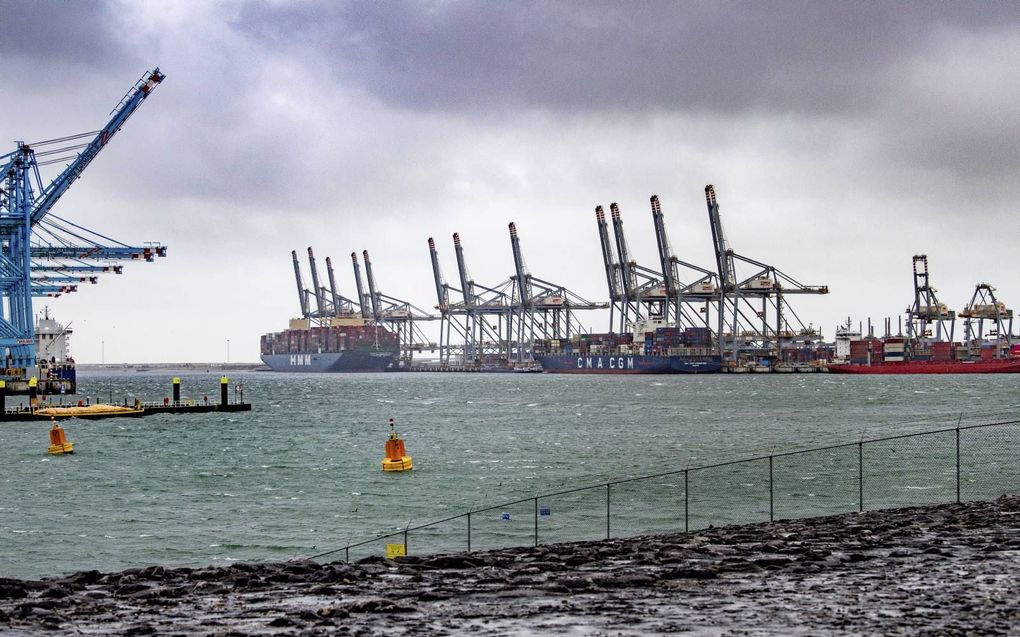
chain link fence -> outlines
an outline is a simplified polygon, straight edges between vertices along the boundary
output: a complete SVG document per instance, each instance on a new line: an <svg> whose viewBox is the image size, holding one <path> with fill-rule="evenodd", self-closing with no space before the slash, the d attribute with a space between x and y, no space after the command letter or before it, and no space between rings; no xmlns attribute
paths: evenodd
<svg viewBox="0 0 1020 637"><path fill-rule="evenodd" d="M906 434L688 468L544 494L478 509L328 550L311 557L356 561L365 557L401 554L435 554L606 539L657 533L693 532L707 527L822 516L859 511L986 499L1020 491L1020 421L1009 421Z"/></svg>

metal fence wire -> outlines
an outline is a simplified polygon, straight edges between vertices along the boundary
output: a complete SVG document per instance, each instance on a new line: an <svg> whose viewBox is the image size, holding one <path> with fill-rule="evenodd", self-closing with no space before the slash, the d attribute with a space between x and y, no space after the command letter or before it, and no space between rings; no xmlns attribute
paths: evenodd
<svg viewBox="0 0 1020 637"><path fill-rule="evenodd" d="M511 501L386 533L313 555L312 559L326 558L356 561L365 557L462 552L616 538L655 533L688 533L714 526L814 517L858 511L986 499L1020 490L1020 421L1008 421L919 432L700 466L564 490Z"/></svg>

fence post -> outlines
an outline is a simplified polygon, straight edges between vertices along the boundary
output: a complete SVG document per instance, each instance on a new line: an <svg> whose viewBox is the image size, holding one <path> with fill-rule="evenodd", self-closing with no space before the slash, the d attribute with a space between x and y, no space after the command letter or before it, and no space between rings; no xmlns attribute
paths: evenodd
<svg viewBox="0 0 1020 637"><path fill-rule="evenodd" d="M345 562L349 564L350 563L349 550L349 543L345 548Z"/></svg>
<svg viewBox="0 0 1020 637"><path fill-rule="evenodd" d="M471 550L471 514L470 510L467 514L467 550L470 554Z"/></svg>
<svg viewBox="0 0 1020 637"><path fill-rule="evenodd" d="M689 470L685 468L684 473L684 523L685 533L689 533L689 503L688 480L688 474Z"/></svg>
<svg viewBox="0 0 1020 637"><path fill-rule="evenodd" d="M610 497L611 487L610 483L606 483L607 491L607 495L606 518L606 533L607 531L606 540L611 539L610 514Z"/></svg>
<svg viewBox="0 0 1020 637"><path fill-rule="evenodd" d="M534 543L535 547L539 547L538 524L538 500L537 495L534 499Z"/></svg>
<svg viewBox="0 0 1020 637"><path fill-rule="evenodd" d="M960 476L960 428L958 423L955 434L956 434L956 502L961 503Z"/></svg>
<svg viewBox="0 0 1020 637"><path fill-rule="evenodd" d="M404 554L409 556L408 547L408 529L410 525L410 520L404 530L403 534Z"/></svg>
<svg viewBox="0 0 1020 637"><path fill-rule="evenodd" d="M863 441L858 442L859 452L859 512L863 512L864 508L863 493Z"/></svg>
<svg viewBox="0 0 1020 637"><path fill-rule="evenodd" d="M770 522L774 521L774 498L773 475L773 457L771 454L769 457L769 476L770 516Z"/></svg>

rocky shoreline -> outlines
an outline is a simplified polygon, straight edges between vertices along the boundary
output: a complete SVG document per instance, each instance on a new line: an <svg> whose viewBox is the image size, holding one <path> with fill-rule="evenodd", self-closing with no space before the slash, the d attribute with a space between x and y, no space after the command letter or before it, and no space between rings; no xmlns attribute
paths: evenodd
<svg viewBox="0 0 1020 637"><path fill-rule="evenodd" d="M91 571L37 581L0 578L0 633L7 635L121 634L240 635L414 634L451 635L603 634L610 635L687 634L701 635L856 634L1005 635L1020 630L1020 598L1015 577L1020 568L1020 496L1004 496L994 501L920 507L711 529L702 532L441 556L410 556L393 561L371 558L355 564L294 561L279 563L239 563L220 568L167 568L156 566L107 574Z"/></svg>

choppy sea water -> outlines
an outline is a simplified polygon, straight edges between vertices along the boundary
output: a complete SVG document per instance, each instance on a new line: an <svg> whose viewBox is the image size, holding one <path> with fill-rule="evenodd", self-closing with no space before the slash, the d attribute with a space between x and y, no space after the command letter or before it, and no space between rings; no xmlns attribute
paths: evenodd
<svg viewBox="0 0 1020 637"><path fill-rule="evenodd" d="M1019 378L1013 375L858 377L819 374L613 377L530 374L399 373L326 375L256 372L233 375L230 390L240 381L253 412L64 422L76 454L62 458L46 455L48 423L0 422L0 577L40 577L87 569L113 570L147 564L200 565L305 556L359 539L516 498L677 468L950 426L1015 419L1020 410ZM170 373L80 373L78 399L157 399L170 394ZM413 473L384 474L379 466L391 416L416 463ZM180 373L184 397L218 399L218 375L204 371Z"/></svg>

